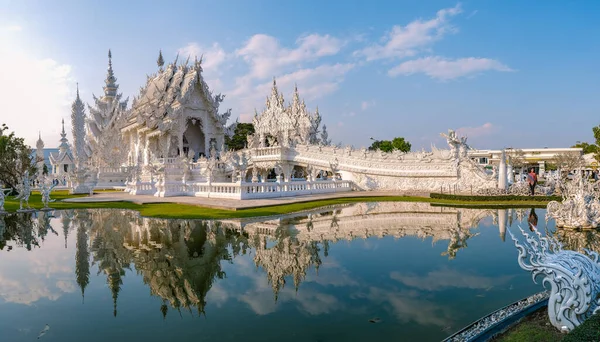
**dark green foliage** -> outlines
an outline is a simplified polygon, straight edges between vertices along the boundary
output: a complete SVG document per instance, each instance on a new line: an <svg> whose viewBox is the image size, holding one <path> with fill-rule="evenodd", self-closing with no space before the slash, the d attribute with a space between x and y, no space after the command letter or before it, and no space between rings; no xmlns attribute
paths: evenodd
<svg viewBox="0 0 600 342"><path fill-rule="evenodd" d="M572 148L582 148L584 154L593 153L597 153L598 151L598 146L595 144L590 144L586 142L579 142L578 140L577 144L573 145Z"/></svg>
<svg viewBox="0 0 600 342"><path fill-rule="evenodd" d="M394 148L395 150L399 150L403 152L409 152L411 149L411 144L402 137L397 137L392 140L393 149Z"/></svg>
<svg viewBox="0 0 600 342"><path fill-rule="evenodd" d="M431 193L429 198L436 199L450 200L463 201L560 201L563 199L559 196L523 196L511 195L489 196L479 196L475 195L471 196L467 195L455 195L449 194Z"/></svg>
<svg viewBox="0 0 600 342"><path fill-rule="evenodd" d="M4 123L0 128L0 185L4 183L4 187L14 189L19 182L23 173L28 169L31 176L35 173L35 165L34 160L31 156L31 149L24 143L24 139L16 137L13 131L12 133L8 134L8 128Z"/></svg>
<svg viewBox="0 0 600 342"><path fill-rule="evenodd" d="M600 315L596 314L587 319L585 322L566 335L562 342L575 342L600 341Z"/></svg>
<svg viewBox="0 0 600 342"><path fill-rule="evenodd" d="M409 152L411 149L411 144L402 137L395 137L392 141L388 140L375 140L369 148L369 150L380 150L384 152L391 152L397 150L404 152Z"/></svg>
<svg viewBox="0 0 600 342"><path fill-rule="evenodd" d="M240 150L246 148L247 142L247 136L254 134L255 130L253 124L249 123L238 123L237 127L234 129L234 133L232 137L225 136L225 144L229 150Z"/></svg>

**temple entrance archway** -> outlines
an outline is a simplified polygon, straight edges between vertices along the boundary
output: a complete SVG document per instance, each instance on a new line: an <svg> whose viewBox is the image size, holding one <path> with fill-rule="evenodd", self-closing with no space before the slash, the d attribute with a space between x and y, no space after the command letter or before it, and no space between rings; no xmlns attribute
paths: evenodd
<svg viewBox="0 0 600 342"><path fill-rule="evenodd" d="M189 119L187 128L183 135L184 142L183 147L185 155L196 160L198 157L207 155L207 152L205 144L205 137L200 120ZM189 154L193 151L193 155Z"/></svg>

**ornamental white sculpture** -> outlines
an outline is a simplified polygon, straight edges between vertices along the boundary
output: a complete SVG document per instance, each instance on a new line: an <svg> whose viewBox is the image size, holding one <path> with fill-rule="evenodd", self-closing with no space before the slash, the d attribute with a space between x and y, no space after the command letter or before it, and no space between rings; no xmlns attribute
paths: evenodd
<svg viewBox="0 0 600 342"><path fill-rule="evenodd" d="M600 224L600 193L594 183L591 183L584 178L581 172L576 172L575 176L573 180L564 180L556 179L557 185L560 189L563 198L562 202L553 201L548 203L546 217L555 219L557 227L592 229L597 228Z"/></svg>
<svg viewBox="0 0 600 342"><path fill-rule="evenodd" d="M0 214L2 214L6 213L5 208L4 210L4 205L6 197L10 191L13 189L4 189L0 188Z"/></svg>
<svg viewBox="0 0 600 342"><path fill-rule="evenodd" d="M50 199L50 194L52 190L56 187L56 184L51 181L45 179L39 183L41 184L39 187L40 192L42 197L43 208L41 210L43 211L54 210L50 208L49 209L48 204L55 201Z"/></svg>
<svg viewBox="0 0 600 342"><path fill-rule="evenodd" d="M29 171L25 171L23 175L22 181L17 185L17 190L18 194L15 198L20 200L20 209L17 211L28 211L32 210L30 206L28 201L31 194L31 187L29 175ZM25 201L26 209L23 208L23 203Z"/></svg>
<svg viewBox="0 0 600 342"><path fill-rule="evenodd" d="M518 262L521 268L532 273L534 283L538 275L543 276L542 285L550 285L550 296L548 302L548 311L549 319L553 326L564 332L571 331L592 315L599 311L600 279L600 268L598 253L584 249L584 254L569 250L563 250L563 244L551 237L542 237L538 230L531 226L535 233L532 237L520 228L522 234L525 238L524 242L520 243L509 230L510 235L519 251Z"/></svg>

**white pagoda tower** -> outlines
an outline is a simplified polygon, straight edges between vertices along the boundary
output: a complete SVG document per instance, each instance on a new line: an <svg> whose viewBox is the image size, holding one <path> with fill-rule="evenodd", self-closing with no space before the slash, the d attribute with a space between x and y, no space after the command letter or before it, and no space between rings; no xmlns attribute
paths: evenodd
<svg viewBox="0 0 600 342"><path fill-rule="evenodd" d="M125 117L125 112L128 102L128 98L121 102L122 94L118 93L119 86L112 67L112 54L109 49L108 56L109 60L106 78L104 82L105 86L103 87L104 95L100 98L93 96L95 102L93 107L88 105L89 113L89 117L86 122L87 126L87 151L88 155L92 156L92 164L97 167L119 167L125 162L128 151L124 146L120 132L120 128Z"/></svg>
<svg viewBox="0 0 600 342"><path fill-rule="evenodd" d="M72 120L72 130L75 162L77 169L82 169L86 167L90 155L86 145L86 134L85 121L86 117L84 105L80 98L78 84L77 85L77 89L76 98L72 105L71 122Z"/></svg>
<svg viewBox="0 0 600 342"><path fill-rule="evenodd" d="M36 143L36 163L38 174L38 180L41 180L43 175L43 171L45 163L44 150L44 143L41 137L41 133L40 131L38 140Z"/></svg>

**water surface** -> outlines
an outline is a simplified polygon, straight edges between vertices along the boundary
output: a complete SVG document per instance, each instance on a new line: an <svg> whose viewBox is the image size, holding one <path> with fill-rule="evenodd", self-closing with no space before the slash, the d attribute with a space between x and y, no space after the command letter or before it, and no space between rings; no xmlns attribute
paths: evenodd
<svg viewBox="0 0 600 342"><path fill-rule="evenodd" d="M426 203L402 203L384 202L335 206L274 218L210 221L141 218L136 212L107 209L61 211L0 217L0 329L3 341L32 341L47 324L51 327L40 340L53 341L163 341L167 340L236 341L438 341L489 312L541 290L517 264L517 251L505 230L517 231L518 224L526 229L530 209L486 210L433 207ZM561 237L569 246L594 248L597 243L595 233L573 233ZM544 223L545 210L538 210L539 230L554 232L553 222Z"/></svg>

